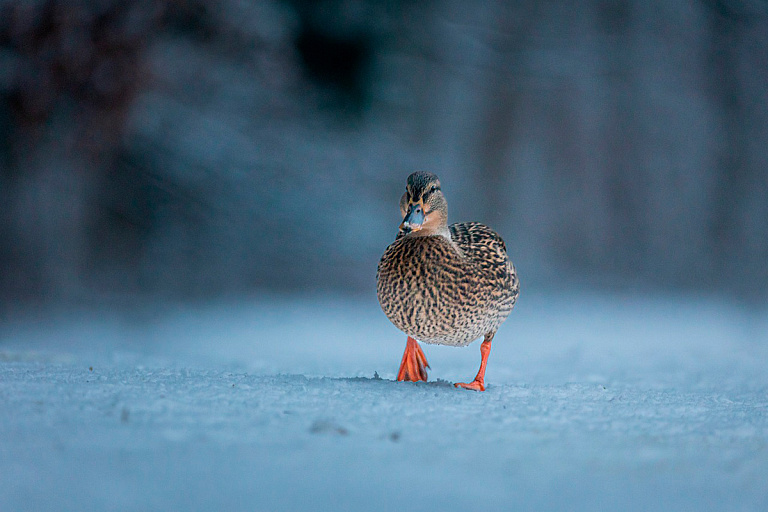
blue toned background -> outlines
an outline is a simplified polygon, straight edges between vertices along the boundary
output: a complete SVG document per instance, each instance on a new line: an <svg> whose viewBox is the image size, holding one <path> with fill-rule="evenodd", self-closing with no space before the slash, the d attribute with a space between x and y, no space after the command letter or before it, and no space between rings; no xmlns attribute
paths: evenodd
<svg viewBox="0 0 768 512"><path fill-rule="evenodd" d="M397 231L399 198L407 174L418 169L439 173L449 200L451 221L477 220L490 224L505 237L527 288L555 288L573 283L590 287L721 292L754 300L764 300L768 274L768 8L764 2L486 2L470 7L463 2L229 1L24 1L2 1L0 8L0 294L6 309L50 303L139 302L152 298L199 299L274 291L336 290L371 293L378 256Z"/></svg>

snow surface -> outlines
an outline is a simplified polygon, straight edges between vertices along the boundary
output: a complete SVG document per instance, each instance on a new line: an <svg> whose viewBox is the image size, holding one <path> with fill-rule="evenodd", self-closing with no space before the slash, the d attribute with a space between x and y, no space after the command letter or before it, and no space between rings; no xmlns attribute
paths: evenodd
<svg viewBox="0 0 768 512"><path fill-rule="evenodd" d="M768 310L717 299L572 293L525 295L495 338L489 361L485 394L456 389L449 383L473 378L479 362L479 343L463 348L423 346L431 367L429 383L398 383L393 381L406 339L383 317L374 298L276 297L196 307L164 307L130 314L64 313L7 321L0 332L0 510L244 510L442 510L768 510Z"/></svg>

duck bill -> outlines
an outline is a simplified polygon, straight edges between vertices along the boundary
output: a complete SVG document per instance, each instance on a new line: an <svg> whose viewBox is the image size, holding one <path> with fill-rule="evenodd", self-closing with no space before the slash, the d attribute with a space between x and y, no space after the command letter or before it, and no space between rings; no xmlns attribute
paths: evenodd
<svg viewBox="0 0 768 512"><path fill-rule="evenodd" d="M405 233L421 230L426 217L424 213L423 208L420 204L411 204L399 228Z"/></svg>

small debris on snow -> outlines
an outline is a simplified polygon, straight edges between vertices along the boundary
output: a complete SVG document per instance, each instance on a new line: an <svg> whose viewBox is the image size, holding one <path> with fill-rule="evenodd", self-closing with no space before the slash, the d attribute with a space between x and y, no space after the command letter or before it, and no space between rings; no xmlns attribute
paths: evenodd
<svg viewBox="0 0 768 512"><path fill-rule="evenodd" d="M309 431L314 434L330 434L344 436L348 435L348 430L332 421L326 420L316 420L310 427Z"/></svg>

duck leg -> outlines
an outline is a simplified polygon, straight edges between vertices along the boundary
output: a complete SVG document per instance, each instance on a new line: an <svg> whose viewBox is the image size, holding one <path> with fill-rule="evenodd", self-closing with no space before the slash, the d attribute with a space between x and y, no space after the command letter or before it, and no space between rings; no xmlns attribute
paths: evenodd
<svg viewBox="0 0 768 512"><path fill-rule="evenodd" d="M488 356L491 348L491 342L496 332L492 332L487 334L486 334L480 348L481 352L481 363L477 374L473 382L469 383L455 383L454 386L477 391L485 391L484 380Z"/></svg>
<svg viewBox="0 0 768 512"><path fill-rule="evenodd" d="M427 375L426 368L429 368L425 355L416 340L408 335L407 343L398 373L397 378L398 381L427 381Z"/></svg>

